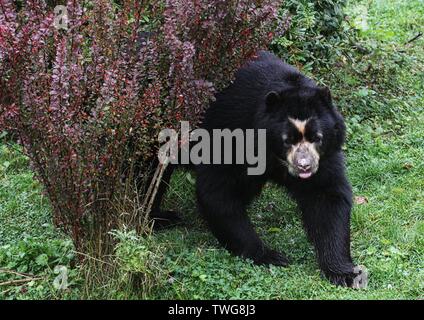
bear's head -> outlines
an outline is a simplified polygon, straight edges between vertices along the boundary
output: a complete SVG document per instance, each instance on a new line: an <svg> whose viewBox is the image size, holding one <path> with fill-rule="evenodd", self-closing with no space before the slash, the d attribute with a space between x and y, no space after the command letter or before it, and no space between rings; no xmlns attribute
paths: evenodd
<svg viewBox="0 0 424 320"><path fill-rule="evenodd" d="M307 179L311 177L319 170L320 162L336 152L340 151L345 138L345 126L342 116L333 105L330 91L327 87L306 86L302 87L292 87L279 92L273 91L267 93L265 99L265 115L263 123L267 130L267 136L271 138L270 145L272 154L287 167L290 174L301 179Z"/></svg>

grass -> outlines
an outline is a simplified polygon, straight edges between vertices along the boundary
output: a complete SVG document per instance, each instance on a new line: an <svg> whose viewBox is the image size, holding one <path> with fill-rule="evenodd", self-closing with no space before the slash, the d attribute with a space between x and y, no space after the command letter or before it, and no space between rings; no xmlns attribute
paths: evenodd
<svg viewBox="0 0 424 320"><path fill-rule="evenodd" d="M44 277L22 286L0 287L0 298L66 298L87 297L171 299L410 299L424 299L424 163L422 159L424 150L424 36L406 45L418 32L424 32L424 0L357 1L349 7L353 16L367 12L366 20L368 27L360 31L361 41L367 45L368 53L359 56L353 61L345 61L331 70L321 70L313 76L331 87L339 105L346 117L348 128L348 142L346 147L348 171L355 195L367 199L364 204L355 204L352 215L352 254L358 263L366 265L370 273L369 288L360 291L335 287L320 276L312 249L302 229L297 208L284 192L271 185L267 186L262 195L250 208L250 214L262 238L272 246L285 252L293 262L288 268L260 267L230 255L220 247L196 213L192 178L182 171L174 175L165 205L179 211L185 216L186 226L156 233L147 241L129 232L119 234L122 269L130 272L155 272L150 268L161 268L160 278L149 282L150 290L147 295L129 291L128 287L117 288L116 281L90 292L81 289L81 273L77 267L69 241L54 229L50 220L50 209L30 171L26 159L11 147L0 145L0 267L11 269ZM55 277L54 268L58 263L69 267L70 288L62 292L51 286ZM146 266L144 258L152 254L161 261L159 265ZM0 282L11 278L0 272Z"/></svg>

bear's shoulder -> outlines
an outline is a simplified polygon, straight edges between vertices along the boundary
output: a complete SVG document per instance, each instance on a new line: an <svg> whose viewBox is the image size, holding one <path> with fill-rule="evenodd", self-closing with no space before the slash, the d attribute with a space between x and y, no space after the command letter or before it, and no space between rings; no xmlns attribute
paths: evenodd
<svg viewBox="0 0 424 320"><path fill-rule="evenodd" d="M240 68L236 74L236 80L241 84L246 84L251 83L259 89L259 87L265 91L269 90L283 90L287 87L292 86L300 87L309 86L316 86L315 82L301 73L298 69L290 65L271 52L262 50L257 52L257 54L242 67Z"/></svg>

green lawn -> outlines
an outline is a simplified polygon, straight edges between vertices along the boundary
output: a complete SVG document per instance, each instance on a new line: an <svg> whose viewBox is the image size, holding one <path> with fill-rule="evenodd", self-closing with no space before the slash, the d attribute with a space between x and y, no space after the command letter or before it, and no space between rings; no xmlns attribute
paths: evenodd
<svg viewBox="0 0 424 320"><path fill-rule="evenodd" d="M230 255L217 244L196 213L192 180L184 171L174 175L165 205L181 212L187 221L185 226L154 234L148 241L160 257L161 277L150 286L149 294L143 296L124 288L100 287L91 292L84 291L79 268L74 265L75 260L69 240L53 228L48 203L40 194L40 188L30 173L26 159L10 146L0 145L0 268L33 274L42 278L20 286L0 286L0 298L53 298L104 297L112 298L131 297L197 299L424 299L424 36L409 44L404 44L424 29L424 0L376 0L356 2L350 6L352 16L367 12L366 26L361 32L362 41L367 44L369 52L353 61L347 61L331 70L322 70L313 77L331 87L337 102L346 117L348 128L348 142L346 146L348 172L356 196L365 198L365 202L354 206L352 217L352 251L355 260L369 269L369 287L363 291L335 287L320 276L312 248L305 237L296 207L283 191L269 185L259 199L252 205L250 212L258 231L268 244L285 252L292 262L289 268L260 267ZM55 276L53 269L58 263L69 267L70 288L62 292L55 289L52 283ZM136 248L125 252L134 253L139 248L145 248L145 240L128 233L122 237L122 248ZM14 278L0 269L0 283Z"/></svg>

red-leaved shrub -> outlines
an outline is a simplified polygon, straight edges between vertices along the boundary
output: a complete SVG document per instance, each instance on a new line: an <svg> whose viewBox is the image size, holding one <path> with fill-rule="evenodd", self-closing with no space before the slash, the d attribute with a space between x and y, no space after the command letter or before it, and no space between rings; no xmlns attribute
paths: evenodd
<svg viewBox="0 0 424 320"><path fill-rule="evenodd" d="M128 200L139 203L136 198L143 197L143 192L127 193L128 183L123 183L123 175L128 182L134 162L138 167L136 179L151 175L151 163L156 155L158 131L165 127L176 127L179 120L188 120L193 124L197 123L213 94L227 85L238 67L255 53L258 48L267 46L272 36L272 27L279 1L267 0L176 0L126 1L94 0L89 2L67 1L68 19L67 30L55 28L55 12L41 0L27 0L17 8L15 0L0 0L0 131L6 130L14 135L23 146L31 161L32 167L52 205L55 223L73 237L77 249L87 250L87 246L104 247L107 232L123 223L136 227L142 220L143 209L126 214L118 206Z"/></svg>

